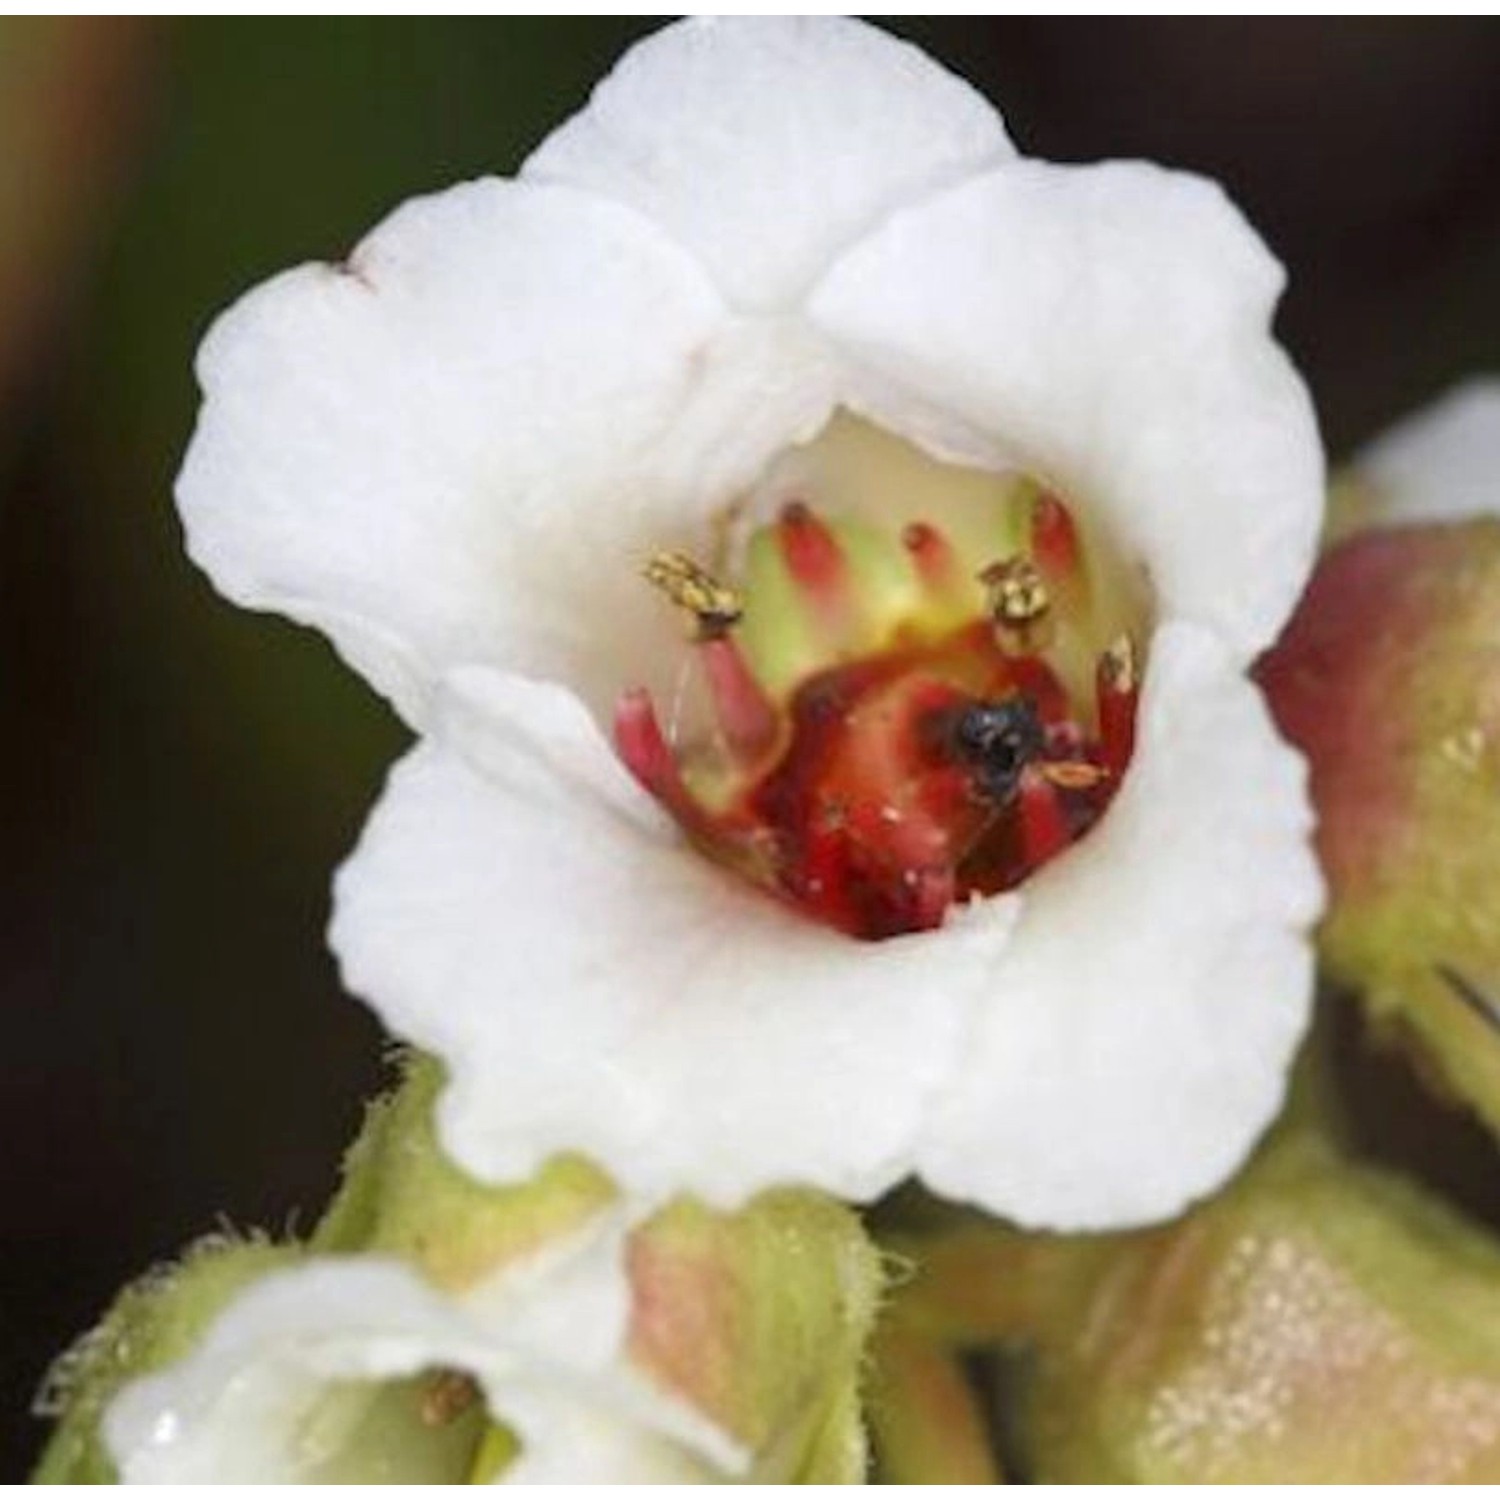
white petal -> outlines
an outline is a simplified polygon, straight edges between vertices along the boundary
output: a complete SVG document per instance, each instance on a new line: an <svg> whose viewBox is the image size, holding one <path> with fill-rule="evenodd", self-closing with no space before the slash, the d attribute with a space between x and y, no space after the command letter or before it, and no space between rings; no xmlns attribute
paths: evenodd
<svg viewBox="0 0 1500 1500"><path fill-rule="evenodd" d="M701 262L735 306L762 311L788 308L842 249L894 208L1014 156L1000 120L981 95L911 46L865 24L832 17L694 19L664 29L632 49L596 90L589 106L546 140L523 169L531 180L566 182L630 204L670 233Z"/></svg>
<svg viewBox="0 0 1500 1500"><path fill-rule="evenodd" d="M333 1382L384 1381L428 1369L455 1368L477 1372L495 1357L482 1335L452 1306L395 1263L328 1261L270 1275L236 1299L186 1360L124 1388L107 1413L104 1432L125 1483L276 1483L347 1479L345 1448L367 1409L352 1384L331 1392ZM421 1479L421 1467L391 1478Z"/></svg>
<svg viewBox="0 0 1500 1500"><path fill-rule="evenodd" d="M473 1319L491 1333L494 1346L514 1347L520 1357L491 1363L476 1372L484 1381L492 1408L520 1438L522 1451L502 1475L505 1483L574 1482L696 1482L745 1471L752 1455L704 1414L629 1365L624 1358L632 1309L625 1236L639 1205L600 1215L579 1233L554 1242L528 1262L509 1268L465 1294L464 1302Z"/></svg>
<svg viewBox="0 0 1500 1500"><path fill-rule="evenodd" d="M501 1477L506 1484L698 1484L722 1482L724 1476L692 1451L605 1408L568 1401L550 1401L544 1391L529 1392L520 1406L527 1426L547 1432L547 1441L526 1447Z"/></svg>
<svg viewBox="0 0 1500 1500"><path fill-rule="evenodd" d="M1368 520L1383 524L1409 524L1463 520L1500 514L1500 379L1482 376L1460 384L1431 405L1403 419L1358 454L1352 466L1376 487Z"/></svg>
<svg viewBox="0 0 1500 1500"><path fill-rule="evenodd" d="M1278 739L1258 691L1236 671L1219 642L1196 627L1169 623L1155 638L1142 703L1139 746L1127 780L1103 823L1067 855L1032 879L1012 943L996 969L960 1084L948 1097L923 1154L923 1175L940 1192L972 1200L1034 1226L1073 1230L1120 1226L1167 1216L1225 1179L1278 1109L1290 1060L1308 1017L1313 974L1308 931L1320 911L1322 886L1308 844L1311 822L1300 756Z"/></svg>
<svg viewBox="0 0 1500 1500"><path fill-rule="evenodd" d="M519 186L489 179L403 206L361 244L346 268L312 265L284 274L251 293L220 319L203 346L197 368L206 399L177 489L192 556L233 600L321 626L349 659L420 725L434 677L454 661L492 661L587 683L591 669L612 694L625 674L610 647L652 636L663 615L634 576L632 559L680 530L693 506L712 500L640 478L645 456L668 422L681 425L712 373L723 307L696 267L629 211L565 189Z"/></svg>
<svg viewBox="0 0 1500 1500"><path fill-rule="evenodd" d="M1304 582L1312 562L1323 502L1322 458L1314 416L1302 382L1268 333L1270 316L1282 283L1281 269L1217 187L1202 179L1134 162L1075 168L1020 161L895 217L841 261L811 299L810 314L887 383L886 392L860 402L875 420L920 433L917 405L968 423L977 452L996 448L1106 517L1118 542L1154 588L1158 617L1195 619L1218 630L1247 661L1276 635Z"/></svg>
<svg viewBox="0 0 1500 1500"><path fill-rule="evenodd" d="M388 1382L425 1372L460 1370L481 1383L489 1411L517 1435L522 1451L502 1476L505 1482L700 1480L740 1471L745 1459L736 1444L699 1414L668 1400L620 1359L629 1304L619 1236L612 1222L599 1221L574 1244L554 1247L518 1276L514 1267L461 1300L444 1298L402 1265L373 1258L324 1259L266 1277L234 1301L185 1360L125 1387L105 1415L106 1440L126 1483L421 1482L444 1477L444 1465L462 1468L469 1453L461 1447L444 1451L444 1433L419 1421L414 1392L392 1391Z"/></svg>
<svg viewBox="0 0 1500 1500"><path fill-rule="evenodd" d="M580 704L563 690L475 671L459 678L439 738L418 748L397 768L355 854L339 874L331 939L350 989L369 1000L392 1030L443 1057L452 1080L438 1112L445 1146L474 1173L490 1179L519 1179L556 1151L575 1149L598 1159L625 1188L650 1199L689 1189L714 1202L733 1203L774 1182L806 1182L855 1198L882 1190L909 1169L912 1143L934 1090L955 1067L955 1047L978 984L1008 934L1016 901L998 900L956 915L944 931L864 945L794 914L696 854L626 774Z"/></svg>

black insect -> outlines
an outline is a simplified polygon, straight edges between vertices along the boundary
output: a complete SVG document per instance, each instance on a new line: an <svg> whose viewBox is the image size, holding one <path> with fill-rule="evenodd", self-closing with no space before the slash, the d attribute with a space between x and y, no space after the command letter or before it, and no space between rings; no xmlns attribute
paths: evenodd
<svg viewBox="0 0 1500 1500"><path fill-rule="evenodd" d="M1003 805L1015 798L1024 769L1042 756L1045 746L1045 733L1033 702L1024 696L1017 695L996 701L973 703L957 711L949 722L947 734L951 752L974 773L976 787L986 800Z"/></svg>

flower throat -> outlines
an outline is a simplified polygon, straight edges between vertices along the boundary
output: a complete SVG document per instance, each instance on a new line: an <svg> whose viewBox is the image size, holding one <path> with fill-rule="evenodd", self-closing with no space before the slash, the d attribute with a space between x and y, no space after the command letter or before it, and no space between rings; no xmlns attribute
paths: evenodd
<svg viewBox="0 0 1500 1500"><path fill-rule="evenodd" d="M615 712L615 743L627 768L703 852L815 919L861 939L877 939L938 927L953 904L1012 889L1086 833L1105 811L1129 763L1135 731L1139 668L1130 633L1101 631L1100 583L1072 511L1056 494L1020 479L994 517L995 545L966 518L961 540L925 516L887 524L823 510L803 492L782 499L774 519L750 535L736 586L682 552L660 551L647 562L644 577L687 617L705 709L703 730L685 739L663 730L652 696L640 687L624 693Z"/></svg>

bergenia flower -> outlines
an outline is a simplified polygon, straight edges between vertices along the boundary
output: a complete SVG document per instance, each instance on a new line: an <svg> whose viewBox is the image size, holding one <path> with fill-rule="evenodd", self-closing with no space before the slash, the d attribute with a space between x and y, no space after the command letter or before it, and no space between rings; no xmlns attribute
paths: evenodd
<svg viewBox="0 0 1500 1500"><path fill-rule="evenodd" d="M105 1433L125 1483L384 1483L697 1481L744 1470L747 1460L713 1425L658 1393L615 1357L628 1305L618 1293L618 1243L588 1246L605 1253L571 1256L519 1289L493 1288L467 1302L446 1298L398 1261L330 1259L273 1274L238 1298L189 1358L130 1387L111 1407Z"/></svg>
<svg viewBox="0 0 1500 1500"><path fill-rule="evenodd" d="M849 1211L815 1194L770 1193L731 1217L682 1201L635 1227L603 1178L574 1159L515 1189L482 1189L434 1153L420 1099L409 1098L375 1117L343 1195L309 1248L230 1244L192 1257L122 1302L68 1364L61 1406L70 1416L51 1446L40 1478L68 1482L117 1476L125 1482L436 1482L859 1481L867 1464L859 1401L864 1347L883 1285L878 1255ZM101 1411L108 1472L91 1465L92 1415Z"/></svg>
<svg viewBox="0 0 1500 1500"><path fill-rule="evenodd" d="M440 1115L447 1149L486 1179L519 1178L560 1148L583 1150L648 1200L685 1188L723 1204L784 1180L864 1199L914 1171L938 1190L1038 1224L1104 1226L1166 1215L1229 1173L1276 1108L1310 995L1308 929L1320 904L1299 758L1278 739L1245 669L1286 618L1314 555L1324 474L1304 385L1267 332L1282 270L1214 184L1138 162L1069 168L1020 158L986 101L910 47L850 20L683 22L639 44L512 180L474 182L400 208L339 266L304 266L253 292L216 325L199 359L206 404L178 489L192 553L231 598L318 625L420 731L338 882L332 938L348 982L398 1034L443 1057L452 1078Z"/></svg>
<svg viewBox="0 0 1500 1500"><path fill-rule="evenodd" d="M817 1430L786 1425L775 1433L787 1445L758 1454L668 1383L674 1368L655 1369L630 1357L658 1354L640 1317L653 1314L671 1334L671 1298L685 1289L668 1281L637 1302L635 1325L617 1238L591 1232L586 1241L458 1299L444 1295L398 1261L359 1257L321 1259L268 1276L237 1299L188 1358L129 1387L110 1408L105 1433L124 1483L720 1482L751 1477L786 1481L786 1464L803 1458ZM708 1324L725 1305L723 1295L676 1311L706 1337L732 1334ZM792 1385L781 1389L777 1416L801 1418L797 1398L821 1395ZM667 1352L685 1363L694 1352L680 1342Z"/></svg>

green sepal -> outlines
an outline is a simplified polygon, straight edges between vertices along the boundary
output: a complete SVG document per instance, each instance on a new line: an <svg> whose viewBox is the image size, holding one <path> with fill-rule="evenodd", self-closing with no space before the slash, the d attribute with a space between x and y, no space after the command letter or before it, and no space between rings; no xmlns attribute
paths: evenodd
<svg viewBox="0 0 1500 1500"><path fill-rule="evenodd" d="M269 1272L296 1263L305 1253L297 1246L275 1245L264 1239L212 1235L197 1242L176 1262L155 1268L124 1289L102 1321L64 1353L50 1371L36 1405L37 1413L58 1422L31 1479L43 1484L110 1484L118 1482L115 1466L106 1449L100 1425L107 1404L124 1384L183 1358L222 1309L243 1289Z"/></svg>
<svg viewBox="0 0 1500 1500"><path fill-rule="evenodd" d="M629 1347L634 1362L666 1390L677 1390L756 1457L748 1479L763 1483L861 1483L868 1457L859 1399L868 1343L885 1282L881 1259L854 1213L819 1193L789 1189L764 1193L737 1214L717 1214L694 1202L678 1201L640 1228L630 1244L630 1269L638 1307Z"/></svg>
<svg viewBox="0 0 1500 1500"><path fill-rule="evenodd" d="M341 1187L308 1246L314 1253L376 1253L401 1257L446 1291L458 1291L544 1243L580 1228L615 1200L615 1189L603 1173L580 1157L557 1157L526 1183L496 1187L471 1177L445 1154L436 1136L434 1110L446 1080L440 1062L416 1052L404 1055L400 1086L369 1106L364 1126L346 1156Z"/></svg>

